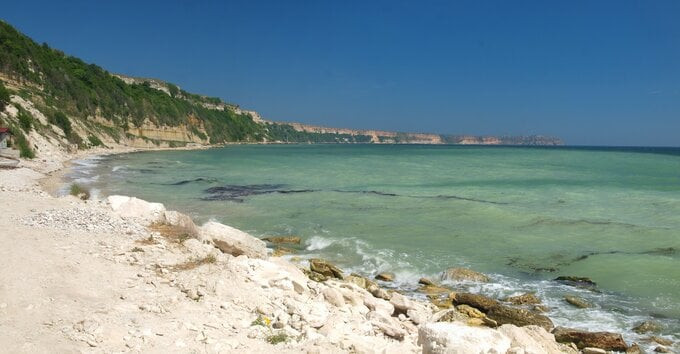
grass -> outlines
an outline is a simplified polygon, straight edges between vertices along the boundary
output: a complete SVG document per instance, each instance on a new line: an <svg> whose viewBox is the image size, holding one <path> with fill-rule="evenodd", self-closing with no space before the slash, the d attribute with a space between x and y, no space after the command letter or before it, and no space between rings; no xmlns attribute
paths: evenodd
<svg viewBox="0 0 680 354"><path fill-rule="evenodd" d="M183 263L178 264L172 267L173 270L180 271L192 270L206 264L214 264L217 260L214 255L209 255L205 257L200 259L193 259Z"/></svg>
<svg viewBox="0 0 680 354"><path fill-rule="evenodd" d="M270 335L266 337L266 341L271 344L274 345L284 342L288 341L289 338L288 335L282 332L278 332L280 333Z"/></svg>
<svg viewBox="0 0 680 354"><path fill-rule="evenodd" d="M70 188L70 195L75 196L83 200L87 200L90 199L90 191L86 188L78 184L74 183L73 183Z"/></svg>
<svg viewBox="0 0 680 354"><path fill-rule="evenodd" d="M135 247L130 251L133 252L143 252L145 251L141 248L139 247Z"/></svg>
<svg viewBox="0 0 680 354"><path fill-rule="evenodd" d="M181 244L185 241L191 238L195 238L197 236L196 231L189 228L175 225L171 225L163 223L155 223L149 226L152 231L156 231L164 237L174 242Z"/></svg>
<svg viewBox="0 0 680 354"><path fill-rule="evenodd" d="M92 135L91 134L88 138L91 147L93 147L104 146L103 142L96 136Z"/></svg>

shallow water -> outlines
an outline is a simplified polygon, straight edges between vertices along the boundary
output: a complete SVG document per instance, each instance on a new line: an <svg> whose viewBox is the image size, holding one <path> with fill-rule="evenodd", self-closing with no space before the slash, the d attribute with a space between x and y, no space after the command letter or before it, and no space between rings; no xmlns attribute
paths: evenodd
<svg viewBox="0 0 680 354"><path fill-rule="evenodd" d="M324 257L347 269L370 275L384 270L396 273L399 288L413 289L419 276L435 276L449 266L466 266L492 275L492 284L468 284L476 290L500 297L524 290L538 291L553 309L547 314L560 325L625 332L628 342L641 339L629 330L636 322L654 316L666 325L664 335L679 335L680 327L680 149L546 148L374 145L268 145L260 146L237 146L201 151L168 151L120 155L83 162L71 176L100 190L104 195L125 194L165 203L167 207L187 212L202 222L213 218L256 235L298 235L305 239L300 254ZM576 289L550 280L560 275L588 276L598 284L598 292ZM565 294L577 294L596 304L596 309L583 310L570 307L561 300Z"/></svg>

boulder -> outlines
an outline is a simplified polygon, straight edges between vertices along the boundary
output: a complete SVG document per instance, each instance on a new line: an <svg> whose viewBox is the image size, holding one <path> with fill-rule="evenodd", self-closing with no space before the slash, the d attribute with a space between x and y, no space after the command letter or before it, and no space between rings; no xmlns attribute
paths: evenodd
<svg viewBox="0 0 680 354"><path fill-rule="evenodd" d="M468 305L463 304L461 305L456 306L456 309L461 313L470 318L484 318L485 316L486 315L479 310L475 308Z"/></svg>
<svg viewBox="0 0 680 354"><path fill-rule="evenodd" d="M656 346L658 347L654 348L654 352L661 353L671 353L673 352L669 349L663 346Z"/></svg>
<svg viewBox="0 0 680 354"><path fill-rule="evenodd" d="M489 277L483 274L466 268L458 267L447 268L441 275L441 280L466 281L487 282L491 279Z"/></svg>
<svg viewBox="0 0 680 354"><path fill-rule="evenodd" d="M262 238L262 240L268 242L276 244L280 244L284 243L289 244L300 244L301 242L301 238L297 236L271 236L273 237L268 237Z"/></svg>
<svg viewBox="0 0 680 354"><path fill-rule="evenodd" d="M581 351L582 354L607 354L607 351L599 348L595 348L588 347L584 348Z"/></svg>
<svg viewBox="0 0 680 354"><path fill-rule="evenodd" d="M512 296L505 299L505 301L506 301L515 305L519 305L540 304L541 300L533 293L525 293L521 295Z"/></svg>
<svg viewBox="0 0 680 354"><path fill-rule="evenodd" d="M435 285L435 283L429 279L424 277L419 279L418 283L422 285Z"/></svg>
<svg viewBox="0 0 680 354"><path fill-rule="evenodd" d="M377 280L388 282L392 282L393 281L395 276L394 275L393 273L384 272L376 275L375 278Z"/></svg>
<svg viewBox="0 0 680 354"><path fill-rule="evenodd" d="M213 252L220 253L211 245L203 243L196 239L190 239L181 244L185 247L184 248L189 252L190 256L191 254L190 258L195 259L204 259L210 255L214 255Z"/></svg>
<svg viewBox="0 0 680 354"><path fill-rule="evenodd" d="M341 307L345 305L345 302L342 294L336 289L330 287L323 289L322 293L327 301L333 305L337 307Z"/></svg>
<svg viewBox="0 0 680 354"><path fill-rule="evenodd" d="M415 325L419 325L425 323L430 319L431 315L432 314L423 308L417 307L416 308L408 309L406 312L407 317L411 319L411 320Z"/></svg>
<svg viewBox="0 0 680 354"><path fill-rule="evenodd" d="M215 222L208 222L199 228L200 238L204 240L209 240L219 249L224 253L236 256L244 255L251 258L267 259L267 253L266 244L262 241L240 230Z"/></svg>
<svg viewBox="0 0 680 354"><path fill-rule="evenodd" d="M164 222L165 216L164 214L166 210L163 204L159 203L152 203L133 197L114 195L107 198L108 202L115 214L125 219L133 219L145 225L148 225L159 222Z"/></svg>
<svg viewBox="0 0 680 354"><path fill-rule="evenodd" d="M387 291L386 290L381 288L376 285L370 285L366 290L374 296L374 297L390 301L388 300L391 298L391 294Z"/></svg>
<svg viewBox="0 0 680 354"><path fill-rule="evenodd" d="M505 324L496 329L510 339L512 347L522 349L522 352L528 354L537 354L578 353L576 350L563 344L557 343L553 334L538 326L531 326L519 327L512 325Z"/></svg>
<svg viewBox="0 0 680 354"><path fill-rule="evenodd" d="M366 295L363 302L366 307L371 311L379 312L384 314L390 316L394 313L394 306L389 302L382 299L376 298L377 297Z"/></svg>
<svg viewBox="0 0 680 354"><path fill-rule="evenodd" d="M588 308L593 306L590 303L583 299L577 296L572 295L568 295L564 297L565 301L573 306L580 308Z"/></svg>
<svg viewBox="0 0 680 354"><path fill-rule="evenodd" d="M620 334L608 332L589 332L581 330L561 327L557 327L553 331L556 341L563 343L575 343L578 348L582 349L586 347L591 347L614 351L625 351L629 348Z"/></svg>
<svg viewBox="0 0 680 354"><path fill-rule="evenodd" d="M342 270L338 268L332 264L322 259L313 258L309 260L309 262L311 271L321 274L327 277L334 278L342 279L344 278Z"/></svg>
<svg viewBox="0 0 680 354"><path fill-rule="evenodd" d="M327 280L329 278L322 274L306 269L301 269L301 270L308 278L317 282L323 282Z"/></svg>
<svg viewBox="0 0 680 354"><path fill-rule="evenodd" d="M507 324L512 324L521 327L523 326L534 325L544 328L546 331L550 331L554 326L551 320L546 316L529 311L524 309L511 307L502 305L498 305L489 309L486 313L487 317L495 321L500 325Z"/></svg>
<svg viewBox="0 0 680 354"><path fill-rule="evenodd" d="M659 323L655 321L643 321L634 327L633 329L636 333L641 334L649 332L657 332L661 330L663 326Z"/></svg>
<svg viewBox="0 0 680 354"><path fill-rule="evenodd" d="M165 211L163 217L165 225L166 224L182 228L186 230L191 235L199 235L199 228L194 222L191 217L182 213L175 211Z"/></svg>
<svg viewBox="0 0 680 354"><path fill-rule="evenodd" d="M373 286L377 287L377 284L367 278L362 276L355 273L352 273L348 276L344 276L344 280L350 283L356 284L358 286L362 288L370 291L369 289Z"/></svg>
<svg viewBox="0 0 680 354"><path fill-rule="evenodd" d="M477 294L467 293L456 293L452 300L454 304L460 305L461 304L469 305L485 312L489 311L491 308L499 306L500 304L497 300L481 295Z"/></svg>
<svg viewBox="0 0 680 354"><path fill-rule="evenodd" d="M370 323L376 327L387 336L395 339L402 340L407 334L407 332L395 318L385 314L381 312L371 311L366 316Z"/></svg>
<svg viewBox="0 0 680 354"><path fill-rule="evenodd" d="M432 322L466 322L469 318L457 310L458 309L452 308L454 309L448 309L437 312L432 316Z"/></svg>
<svg viewBox="0 0 680 354"><path fill-rule="evenodd" d="M394 306L395 310L394 314L405 313L410 309L414 308L415 306L414 302L405 296L396 292L392 294L390 299L390 303Z"/></svg>
<svg viewBox="0 0 680 354"><path fill-rule="evenodd" d="M464 353L506 353L511 347L511 340L503 334L495 330L482 327L472 327L456 322L432 322L421 325L418 330L418 344L422 346L422 354Z"/></svg>

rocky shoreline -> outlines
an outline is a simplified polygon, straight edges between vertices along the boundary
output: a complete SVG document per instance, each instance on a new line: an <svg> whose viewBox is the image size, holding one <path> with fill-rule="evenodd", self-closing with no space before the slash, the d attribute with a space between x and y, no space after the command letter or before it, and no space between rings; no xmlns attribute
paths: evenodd
<svg viewBox="0 0 680 354"><path fill-rule="evenodd" d="M429 279L421 279L421 290L430 301L421 301L379 286L377 282L357 274L347 274L321 258L291 262L266 247L296 242L295 238L260 240L244 232L215 222L197 226L189 216L165 209L164 205L124 196L112 196L100 201L84 201L71 196L53 197L38 184L46 176L30 168L0 171L0 222L5 225L4 248L0 254L7 262L0 276L0 343L11 352L57 351L64 352L142 352L153 351L188 352L320 352L529 353L602 353L608 351L643 352L637 344L625 342L619 334L582 331L557 327L544 315L540 299L529 293L505 299L493 299L477 294L455 291ZM442 273L442 281L487 282L489 277L465 268L450 268ZM655 350L672 352L674 344L654 335L654 323L642 323L639 331L649 332ZM567 278L559 281L587 284L587 279ZM392 274L379 274L379 282L391 282ZM576 298L564 299L575 306L588 306Z"/></svg>

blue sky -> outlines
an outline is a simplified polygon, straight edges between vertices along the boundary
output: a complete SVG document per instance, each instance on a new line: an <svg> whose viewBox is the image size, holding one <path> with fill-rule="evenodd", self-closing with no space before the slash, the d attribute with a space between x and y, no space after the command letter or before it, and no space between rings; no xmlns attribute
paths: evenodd
<svg viewBox="0 0 680 354"><path fill-rule="evenodd" d="M207 94L259 111L267 119L345 127L485 135L516 134L558 135L571 144L610 145L680 145L680 1L416 1L349 1L114 1L13 1L3 4L0 17L35 39L114 72L168 80L191 92Z"/></svg>

